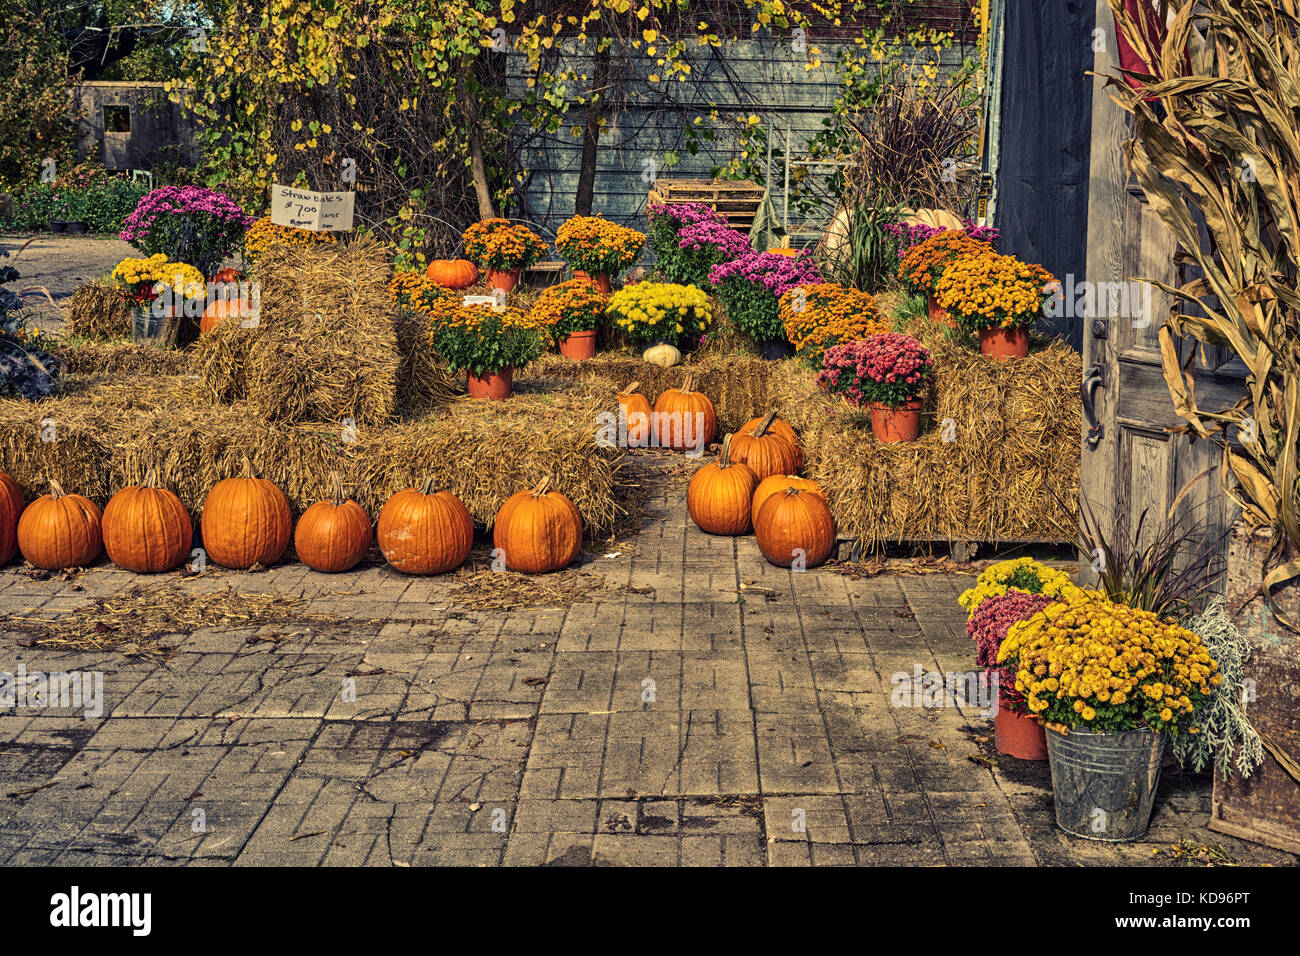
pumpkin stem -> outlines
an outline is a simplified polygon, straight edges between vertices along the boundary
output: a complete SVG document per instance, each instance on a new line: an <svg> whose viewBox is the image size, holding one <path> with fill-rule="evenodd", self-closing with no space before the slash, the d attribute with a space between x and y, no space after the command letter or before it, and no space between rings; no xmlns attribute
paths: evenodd
<svg viewBox="0 0 1300 956"><path fill-rule="evenodd" d="M550 485L551 480L549 476L545 476L531 492L535 496L541 496L545 494Z"/></svg>
<svg viewBox="0 0 1300 956"><path fill-rule="evenodd" d="M774 410L766 415L752 431L753 437L762 437L768 430L776 417L776 411Z"/></svg>
<svg viewBox="0 0 1300 956"><path fill-rule="evenodd" d="M158 488L159 477L158 472L156 467L150 467L146 474L142 487L152 489Z"/></svg>
<svg viewBox="0 0 1300 956"><path fill-rule="evenodd" d="M639 385L639 380L637 380L632 382L623 389L621 394L630 395L634 393Z"/></svg>
<svg viewBox="0 0 1300 956"><path fill-rule="evenodd" d="M680 393L685 394L690 392L693 378L693 373L687 372L683 383L679 390Z"/></svg>
<svg viewBox="0 0 1300 956"><path fill-rule="evenodd" d="M419 493L426 495L430 495L435 493L435 486L433 476L427 476L420 485L418 489Z"/></svg>
<svg viewBox="0 0 1300 956"><path fill-rule="evenodd" d="M248 457L244 456L242 459L241 477L247 479L251 479L255 477L252 464Z"/></svg>
<svg viewBox="0 0 1300 956"><path fill-rule="evenodd" d="M340 477L336 471L330 471L329 478L331 483L332 497L332 503L335 507L339 507L344 503L345 499L344 492Z"/></svg>
<svg viewBox="0 0 1300 956"><path fill-rule="evenodd" d="M730 450L733 437L733 433L728 433L724 438L719 457L719 468L731 467Z"/></svg>
<svg viewBox="0 0 1300 956"><path fill-rule="evenodd" d="M51 479L50 484L50 497L56 500L66 495L66 493L58 481Z"/></svg>

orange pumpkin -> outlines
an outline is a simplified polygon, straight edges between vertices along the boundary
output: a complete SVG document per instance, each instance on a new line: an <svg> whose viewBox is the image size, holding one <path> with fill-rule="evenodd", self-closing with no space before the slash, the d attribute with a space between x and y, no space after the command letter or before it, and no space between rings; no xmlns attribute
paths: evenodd
<svg viewBox="0 0 1300 956"><path fill-rule="evenodd" d="M623 423L626 429L626 438L628 447L645 447L649 443L651 415L651 407L647 397L636 392L640 382L634 381L616 394Z"/></svg>
<svg viewBox="0 0 1300 956"><path fill-rule="evenodd" d="M38 498L25 508L18 522L17 543L24 557L34 566L49 570L59 570L90 565L102 552L101 512L94 503L80 495L65 493L57 481L50 481L50 494Z"/></svg>
<svg viewBox="0 0 1300 956"><path fill-rule="evenodd" d="M778 247L769 249L768 248L767 252L788 257L796 257L802 251L791 247Z"/></svg>
<svg viewBox="0 0 1300 956"><path fill-rule="evenodd" d="M204 504L200 525L204 547L209 557L219 565L234 569L247 569L257 565L270 566L282 557L291 538L292 522L289 504L283 492L270 481L254 476L251 464L245 457L242 476L220 480L210 491Z"/></svg>
<svg viewBox="0 0 1300 956"><path fill-rule="evenodd" d="M570 499L561 493L547 490L551 480L545 477L534 489L517 493L504 502L496 516L493 533L494 546L508 569L530 573L543 573L560 569L570 564L579 556L582 539L582 524L579 512Z"/></svg>
<svg viewBox="0 0 1300 956"><path fill-rule="evenodd" d="M797 472L802 469L804 458L798 435L794 428L787 422L778 417L773 419L768 427L768 431L785 437L794 448L796 456L796 464L792 471ZM763 417L757 417L748 421L741 426L738 432L750 432L763 421Z"/></svg>
<svg viewBox="0 0 1300 956"><path fill-rule="evenodd" d="M699 528L709 534L740 536L751 529L750 503L757 483L756 474L745 464L733 462L731 452L734 436L726 435L717 462L707 464L698 469L691 478L687 492L688 513Z"/></svg>
<svg viewBox="0 0 1300 956"><path fill-rule="evenodd" d="M440 574L458 567L466 560L473 543L473 521L464 504L450 492L434 489L432 479L426 479L419 488L407 488L392 495L381 510L377 524L377 538L380 549L388 563L398 570L408 574Z"/></svg>
<svg viewBox="0 0 1300 956"><path fill-rule="evenodd" d="M211 332L227 317L242 319L255 317L256 312L250 300L220 297L211 302L205 309L200 322L200 333L205 334Z"/></svg>
<svg viewBox="0 0 1300 956"><path fill-rule="evenodd" d="M798 460L794 446L786 437L768 429L775 418L775 412L771 412L751 429L736 433L732 443L732 455L737 462L748 465L760 481L774 474L792 473L797 471Z"/></svg>
<svg viewBox="0 0 1300 956"><path fill-rule="evenodd" d="M20 488L11 476L0 471L0 565L7 564L18 553L17 527L26 503Z"/></svg>
<svg viewBox="0 0 1300 956"><path fill-rule="evenodd" d="M812 568L824 562L829 556L835 544L834 523L825 499L821 495L788 488L771 496L763 503L754 522L755 535L760 549L766 559L777 566Z"/></svg>
<svg viewBox="0 0 1300 956"><path fill-rule="evenodd" d="M150 469L142 485L125 487L113 496L104 509L102 521L103 544L110 560L119 567L140 573L159 573L178 567L189 555L193 545L193 526L189 515L179 498L169 490L159 487L156 469Z"/></svg>
<svg viewBox="0 0 1300 956"><path fill-rule="evenodd" d="M442 287L456 290L471 287L478 279L478 269L471 261L464 259L454 260L433 260L428 266L426 272L427 279Z"/></svg>
<svg viewBox="0 0 1300 956"><path fill-rule="evenodd" d="M659 446L681 451L699 451L713 441L716 435L716 413L712 403L704 393L690 391L693 375L688 372L681 388L669 388L660 395L654 406L653 428L656 442Z"/></svg>
<svg viewBox="0 0 1300 956"><path fill-rule="evenodd" d="M788 488L795 488L801 491L818 495L825 498L825 493L821 486L813 480L793 475L772 475L760 482L754 492L751 509L751 517L756 523L758 512L762 505L771 496Z"/></svg>
<svg viewBox="0 0 1300 956"><path fill-rule="evenodd" d="M316 571L331 573L351 570L364 558L373 539L373 528L368 514L357 502L346 498L338 474L333 472L329 475L332 487L331 499L315 502L299 518L294 534L294 546L299 559Z"/></svg>
<svg viewBox="0 0 1300 956"><path fill-rule="evenodd" d="M212 279L213 283L229 283L238 282L242 277L238 270L231 267L225 267L216 272Z"/></svg>

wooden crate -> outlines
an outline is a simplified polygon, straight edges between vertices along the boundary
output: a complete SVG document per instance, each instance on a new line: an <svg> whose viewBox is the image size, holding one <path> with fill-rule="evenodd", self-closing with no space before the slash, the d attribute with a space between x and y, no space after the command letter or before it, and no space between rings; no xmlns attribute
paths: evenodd
<svg viewBox="0 0 1300 956"><path fill-rule="evenodd" d="M648 194L648 204L701 203L726 216L729 225L748 235L766 191L764 187L749 181L721 180L671 180L661 179L655 181Z"/></svg>
<svg viewBox="0 0 1300 956"><path fill-rule="evenodd" d="M1258 731L1293 762L1300 753L1300 638L1285 629L1266 611L1259 594L1259 569L1265 565L1271 542L1265 530L1251 534L1238 524L1229 537L1225 595L1228 608L1233 609L1235 622L1251 645L1252 657L1246 668L1246 677L1254 681L1253 700L1246 703L1247 715ZM1300 784L1266 748L1263 764L1245 781L1235 774L1226 780L1215 770L1209 829L1293 853L1300 853ZM1275 600L1280 609L1294 620L1300 611L1300 585L1288 582L1275 592ZM1288 547L1283 557L1294 558Z"/></svg>

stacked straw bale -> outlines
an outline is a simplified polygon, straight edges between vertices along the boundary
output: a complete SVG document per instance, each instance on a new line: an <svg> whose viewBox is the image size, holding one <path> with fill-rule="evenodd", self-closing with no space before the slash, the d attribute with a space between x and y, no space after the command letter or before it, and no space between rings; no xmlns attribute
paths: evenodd
<svg viewBox="0 0 1300 956"><path fill-rule="evenodd" d="M196 364L209 400L224 403L247 401L266 421L290 423L338 423L350 419L358 425L380 425L394 418L397 408L397 378L400 364L394 309L386 297L391 268L381 244L364 238L348 244L322 244L304 247L276 244L259 258L255 278L260 284L260 312L256 326L228 320L200 339Z"/></svg>

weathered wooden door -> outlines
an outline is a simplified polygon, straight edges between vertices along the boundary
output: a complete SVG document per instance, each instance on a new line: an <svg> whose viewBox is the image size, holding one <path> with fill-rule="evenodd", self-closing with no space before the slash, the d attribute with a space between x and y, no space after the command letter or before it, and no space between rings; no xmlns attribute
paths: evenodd
<svg viewBox="0 0 1300 956"><path fill-rule="evenodd" d="M1137 279L1157 279L1173 285L1180 281L1172 237L1135 182L1129 183L1121 144L1132 136L1129 117L1108 95L1099 77L1094 77L1086 282L1095 295L1096 311L1076 319L1083 323L1084 425L1081 472L1081 497L1104 520L1119 512L1134 520L1147 508L1150 519L1163 518L1185 484L1222 458L1217 445L1166 431L1180 422L1163 376L1158 332L1169 310L1170 297ZM1181 343L1183 358L1194 357L1195 395L1199 406L1210 411L1230 404L1241 394L1245 368L1224 350L1195 348L1191 341ZM1207 535L1218 537L1236 514L1231 499L1224 495L1217 470L1194 484L1178 505L1177 514L1198 522ZM1095 73L1112 76L1116 72L1114 20L1106 0L1097 0Z"/></svg>

